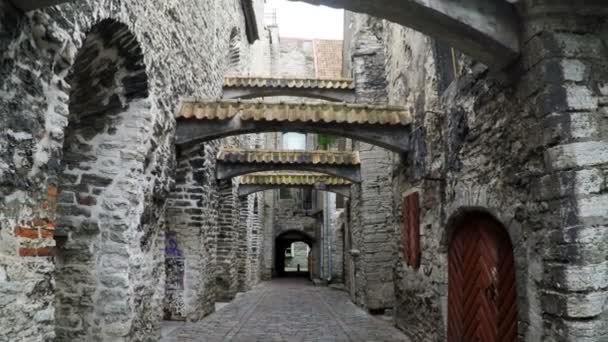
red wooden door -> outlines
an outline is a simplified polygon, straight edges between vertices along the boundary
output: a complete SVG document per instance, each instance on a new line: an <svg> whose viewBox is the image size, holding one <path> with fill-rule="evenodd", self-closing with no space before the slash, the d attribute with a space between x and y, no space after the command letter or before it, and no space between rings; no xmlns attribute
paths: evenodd
<svg viewBox="0 0 608 342"><path fill-rule="evenodd" d="M476 217L464 222L455 232L449 248L448 283L448 342L515 342L517 338L517 316L514 259L512 245L506 231L494 220L484 217Z"/></svg>

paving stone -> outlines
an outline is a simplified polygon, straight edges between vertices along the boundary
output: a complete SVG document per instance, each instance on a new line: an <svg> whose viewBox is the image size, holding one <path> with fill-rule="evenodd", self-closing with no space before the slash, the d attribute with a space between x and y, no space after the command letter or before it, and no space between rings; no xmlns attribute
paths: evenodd
<svg viewBox="0 0 608 342"><path fill-rule="evenodd" d="M325 287L317 287L305 279L288 278L261 283L251 291L239 296L235 300L218 311L199 322L186 323L171 331L161 339L162 342L195 341L217 342L222 341L248 342L261 341L301 342L374 341L410 341L404 334L385 321L375 318L353 304L346 293ZM165 322L166 326L173 326L173 322Z"/></svg>

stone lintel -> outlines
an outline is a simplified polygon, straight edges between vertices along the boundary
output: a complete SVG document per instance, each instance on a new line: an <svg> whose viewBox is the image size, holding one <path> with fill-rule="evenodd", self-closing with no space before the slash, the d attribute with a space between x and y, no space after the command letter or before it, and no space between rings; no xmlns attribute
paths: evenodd
<svg viewBox="0 0 608 342"><path fill-rule="evenodd" d="M363 13L376 17L385 19L414 29L429 36L445 42L462 52L496 70L502 69L513 63L518 57L520 53L520 41L519 34L520 22L515 7L505 0L375 0L371 1L353 0L290 0L345 9L354 12Z"/></svg>
<svg viewBox="0 0 608 342"><path fill-rule="evenodd" d="M292 184L286 184L288 185L280 184L240 184L239 187L239 196L243 197L259 192L271 190L277 190L283 188L293 188L310 189L320 191L324 191L339 194L345 197L350 198L351 194L349 185L332 185L318 184L314 185Z"/></svg>
<svg viewBox="0 0 608 342"><path fill-rule="evenodd" d="M230 136L255 133L276 132L293 132L327 134L346 137L382 147L398 153L406 153L409 149L410 126L392 125L341 123L308 122L294 121L243 121L238 116L227 120L190 119L178 118L176 137L176 144L181 145L224 138Z"/></svg>
<svg viewBox="0 0 608 342"><path fill-rule="evenodd" d="M301 163L297 164L289 163L230 163L219 161L217 163L216 176L218 180L223 180L247 174L260 172L281 170L302 171L307 171L327 174L346 179L356 183L361 183L361 177L360 166L356 165L333 165L323 164Z"/></svg>

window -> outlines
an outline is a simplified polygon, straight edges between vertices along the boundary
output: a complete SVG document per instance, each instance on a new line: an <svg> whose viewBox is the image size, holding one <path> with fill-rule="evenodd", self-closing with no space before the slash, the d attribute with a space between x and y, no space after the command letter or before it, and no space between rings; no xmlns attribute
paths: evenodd
<svg viewBox="0 0 608 342"><path fill-rule="evenodd" d="M283 149L292 150L306 150L306 134L296 133L291 132L289 133L284 133L282 137L282 141Z"/></svg>

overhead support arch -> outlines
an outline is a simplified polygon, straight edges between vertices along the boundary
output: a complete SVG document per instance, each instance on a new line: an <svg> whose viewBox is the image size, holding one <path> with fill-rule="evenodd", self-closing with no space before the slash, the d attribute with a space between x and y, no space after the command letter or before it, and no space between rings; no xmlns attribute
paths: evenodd
<svg viewBox="0 0 608 342"><path fill-rule="evenodd" d="M293 151L228 149L221 150L218 155L217 160L216 176L218 180L223 180L247 174L268 171L286 170L297 171L308 171L327 174L346 179L357 184L361 182L361 176L359 154L355 152L311 151Z"/></svg>
<svg viewBox="0 0 608 342"><path fill-rule="evenodd" d="M306 232L301 230L297 230L293 229L294 230L289 230L279 233L275 239L276 240L286 240L292 242L296 242L300 241L308 244L310 248L316 240L315 238Z"/></svg>
<svg viewBox="0 0 608 342"><path fill-rule="evenodd" d="M239 196L243 197L255 193L270 190L274 190L284 188L297 188L310 189L335 193L350 198L350 188L352 184L348 181L342 178L335 177L322 174L308 173L261 173L245 176L240 178L239 192Z"/></svg>
<svg viewBox="0 0 608 342"><path fill-rule="evenodd" d="M338 185L337 186L331 185L318 184L313 186L305 185L241 185L239 188L239 197L245 197L252 194L265 191L273 190L277 190L283 188L294 188L315 190L320 191L329 192L341 195L347 198L351 198L350 186Z"/></svg>
<svg viewBox="0 0 608 342"><path fill-rule="evenodd" d="M505 0L366 0L289 0L344 9L354 12L363 13L376 17L381 18L409 27L436 39L443 41L462 52L494 69L500 70L512 64L518 57L520 53L520 21L515 6Z"/></svg>
<svg viewBox="0 0 608 342"><path fill-rule="evenodd" d="M71 2L71 0L11 0L11 2L15 7L27 12L34 10L61 4L67 2Z"/></svg>
<svg viewBox="0 0 608 342"><path fill-rule="evenodd" d="M223 98L228 99L249 99L266 97L289 96L308 98L337 102L355 103L355 86L353 80L349 79L325 79L303 78L283 78L261 77L244 77L229 77L225 78L223 90Z"/></svg>
<svg viewBox="0 0 608 342"><path fill-rule="evenodd" d="M269 132L295 132L329 134L359 140L400 153L408 152L412 118L403 108L327 103L314 104L304 103L274 103L230 100L212 101L184 100L177 112L177 122L176 143L180 145L217 139L235 135Z"/></svg>

